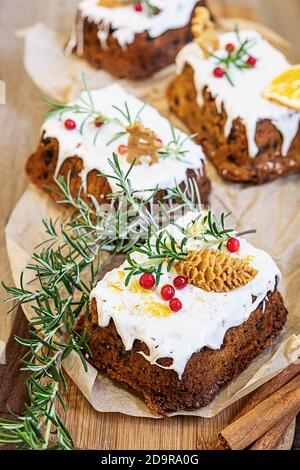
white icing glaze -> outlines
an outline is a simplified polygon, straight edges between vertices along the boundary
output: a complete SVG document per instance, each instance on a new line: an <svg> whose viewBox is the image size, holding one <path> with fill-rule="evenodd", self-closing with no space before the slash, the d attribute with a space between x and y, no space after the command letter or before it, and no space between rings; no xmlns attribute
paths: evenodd
<svg viewBox="0 0 300 470"><path fill-rule="evenodd" d="M155 38L170 30L180 28L186 25L190 20L192 12L197 0L151 0L151 4L157 7L161 10L159 14L150 16L144 11L140 12L136 12L132 6L112 8L103 7L99 6L98 0L84 0L80 2L78 9L82 18L87 18L92 22L99 24L99 38L102 45L105 45L110 28L114 30L113 35L118 41L121 47L125 47L134 41L136 34L147 31L150 37ZM79 36L78 40L82 42Z"/></svg>
<svg viewBox="0 0 300 470"><path fill-rule="evenodd" d="M227 114L227 120L225 128L226 137L230 134L233 122L238 116L242 119L247 131L249 151L250 157L256 157L258 150L255 140L257 121L265 119L270 119L283 136L282 155L286 156L299 127L300 113L289 109L266 99L261 96L263 91L275 76L290 67L289 63L281 52L277 50L265 40L261 36L258 32L251 30L242 30L240 33L241 39L252 38L256 41L254 46L250 50L251 54L259 60L254 68L241 71L234 67L229 70L235 86L233 88L225 77L221 79L214 77L213 71L216 66L216 59L211 57L207 59L203 56L201 49L197 44L191 43L185 46L177 56L177 74L182 71L187 62L195 71L194 80L198 95L198 102L201 107L203 103L203 91L206 86L216 101L218 111L221 112L223 104ZM224 52L226 43L238 44L235 32L230 32L220 35L220 50L215 52L220 57Z"/></svg>
<svg viewBox="0 0 300 470"><path fill-rule="evenodd" d="M160 296L160 289L165 284L171 284L176 274L175 272L168 273L165 267L157 290L147 294L131 292L132 283L137 282L138 277L130 281L129 287L125 287L124 278L119 274L127 265L126 261L121 267L110 272L100 281L91 293L91 299L96 299L100 326L107 327L112 318L126 350L131 350L136 339L145 343L150 351L149 356L143 355L151 364L156 364L157 359L167 357L173 359L173 363L169 368L174 369L181 378L187 363L193 354L206 346L215 350L221 347L226 331L230 328L239 325L248 319L250 315L265 298L269 291L274 291L276 284L276 278L280 276L280 272L271 257L265 252L254 247L243 239L240 239L241 248L237 256L242 258L252 256L250 264L258 270L258 274L248 285L227 293L212 293L206 292L199 288L189 285L183 290L176 292L176 296L182 301L183 307L181 311L164 317L155 316L149 313L149 300L167 306ZM189 212L177 220L177 224L185 227L199 215ZM200 250L204 243L190 239L187 249ZM180 242L182 234L174 225L166 229ZM136 253L134 258L143 262L143 255ZM252 295L257 298L253 303Z"/></svg>
<svg viewBox="0 0 300 470"><path fill-rule="evenodd" d="M124 127L115 121L104 125L94 146L94 139L97 129L94 124L94 118L89 119L84 128L83 134L79 133L80 127L86 116L85 114L77 114L73 112L66 112L61 120L57 117L51 118L45 121L42 127L42 132L45 132L45 137L56 138L59 143L59 152L56 170L56 176L65 159L76 155L83 159L83 168L81 176L84 181L88 173L94 169L106 174L112 173L109 161L112 157L113 152L117 152L119 145L128 145L128 134L109 145L106 145L117 132L124 131ZM183 150L187 150L187 154L179 161L173 157L161 158L159 163L149 165L146 158L141 165L135 165L130 174L130 179L134 190L140 191L157 187L161 189L173 188L187 179L186 173L189 168L201 173L202 171L204 155L202 149L191 140L187 139L183 146ZM91 92L96 109L111 119L116 118L126 126L126 121L113 105L123 109L126 101L133 119L141 109L143 104L140 100L130 95L118 85L112 85L105 88ZM140 119L143 125L152 129L166 146L173 138L169 121L163 117L151 106L146 105L141 114ZM69 118L73 119L76 123L76 129L72 131L67 130L64 125L64 121ZM119 157L121 167L126 174L130 166L124 155ZM109 180L111 188L114 193L119 190L114 180ZM181 140L188 136L176 128L175 134L181 136ZM150 193L145 192L138 195L141 199L146 199ZM84 91L81 96L87 101L87 95Z"/></svg>

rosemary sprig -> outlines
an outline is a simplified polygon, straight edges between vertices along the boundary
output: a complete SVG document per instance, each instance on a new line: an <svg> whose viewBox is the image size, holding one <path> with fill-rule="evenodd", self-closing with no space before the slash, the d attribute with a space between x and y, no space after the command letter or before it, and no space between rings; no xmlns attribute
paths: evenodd
<svg viewBox="0 0 300 470"><path fill-rule="evenodd" d="M114 105L112 105L113 108L118 111L125 120L125 125L118 121L124 129L123 131L116 132L112 137L106 144L108 146L112 143L127 135L128 135L126 128L136 122L140 122L140 118L141 114L147 105L147 103L143 103L143 104L133 119L132 117L129 108L128 104L125 100L124 109Z"/></svg>
<svg viewBox="0 0 300 470"><path fill-rule="evenodd" d="M134 248L127 256L127 261L128 265L124 269L129 272L125 281L125 285L128 285L132 276L144 273L151 273L156 275L156 282L158 285L162 272L162 267L165 262L167 263L167 270L170 271L175 261L180 261L186 259L187 252L185 248L188 240L186 237L178 244L173 236L163 231L156 236L153 229L149 229L147 242L142 246ZM134 254L139 253L146 256L146 262L135 261Z"/></svg>
<svg viewBox="0 0 300 470"><path fill-rule="evenodd" d="M209 208L207 214L204 219L204 224L209 225L206 231L202 236L205 241L212 244L219 243L218 248L221 249L225 241L226 241L233 235L234 231L233 229L225 229L225 223L226 219L232 214L230 213L222 213L220 219L219 224L216 217Z"/></svg>
<svg viewBox="0 0 300 470"><path fill-rule="evenodd" d="M159 152L160 158L167 158L172 157L179 161L186 161L186 157L190 150L184 149L184 144L189 140L193 140L198 134L196 133L182 138L179 134L176 134L175 129L170 121L170 126L171 130L172 138Z"/></svg>
<svg viewBox="0 0 300 470"><path fill-rule="evenodd" d="M255 44L255 40L247 38L243 41L240 36L239 30L236 26L235 32L237 39L237 47L232 50L227 50L225 56L220 56L210 52L210 56L216 59L217 65L221 66L230 85L234 87L235 85L230 73L230 68L234 67L240 70L249 69L253 67L247 63L246 58L248 58L250 54L250 50Z"/></svg>

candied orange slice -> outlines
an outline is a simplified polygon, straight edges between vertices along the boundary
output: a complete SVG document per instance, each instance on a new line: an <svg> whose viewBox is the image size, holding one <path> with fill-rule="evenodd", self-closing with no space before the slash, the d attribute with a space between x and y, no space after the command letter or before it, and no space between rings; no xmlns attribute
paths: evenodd
<svg viewBox="0 0 300 470"><path fill-rule="evenodd" d="M264 89L263 96L268 99L275 101L280 104L284 105L292 109L300 111L300 63L290 68L279 75L275 78L273 80L265 90Z"/></svg>

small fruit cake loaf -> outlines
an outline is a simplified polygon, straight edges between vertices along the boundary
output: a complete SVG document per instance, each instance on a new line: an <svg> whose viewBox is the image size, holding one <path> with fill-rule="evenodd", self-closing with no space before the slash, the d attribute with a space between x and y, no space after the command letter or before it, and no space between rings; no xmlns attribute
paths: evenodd
<svg viewBox="0 0 300 470"><path fill-rule="evenodd" d="M187 212L160 234L151 236L144 251L134 252L120 267L109 272L96 286L91 294L91 318L81 318L78 330L86 329L91 338L89 344L93 355L88 359L97 369L142 398L151 409L160 414L177 410L191 410L200 408L210 403L221 387L244 370L251 361L279 335L286 321L287 313L277 286L280 273L272 258L265 252L254 247L234 231L224 231L224 223L219 223L210 211ZM154 256L160 252L160 264Z"/></svg>
<svg viewBox="0 0 300 470"><path fill-rule="evenodd" d="M254 30L243 30L217 35L217 45L209 51L200 46L201 32L197 35L197 23L193 29L196 35L195 40L183 48L177 58L177 75L168 90L168 99L171 110L185 123L192 132L198 133L197 141L202 143L206 155L215 166L220 176L231 181L259 184L273 180L280 176L300 171L300 112L270 99L266 95L266 91L273 79L291 67L285 57ZM298 89L298 105L300 93L299 81L294 84ZM280 92L285 92L286 86L282 83Z"/></svg>
<svg viewBox="0 0 300 470"><path fill-rule="evenodd" d="M105 197L120 190L117 180L103 176L112 174L111 165L113 154L117 154L120 167L125 176L130 169L130 180L137 197L145 200L149 198L149 189L158 189L157 195L163 197L167 190L179 186L184 190L194 183L198 186L202 202L206 204L211 185L205 174L204 155L201 147L182 132L172 127L169 121L160 115L156 110L130 95L118 85L112 85L103 89L90 91L86 88L78 101L64 105L51 101L53 108L48 114L48 119L44 122L41 132L41 140L36 151L28 160L26 170L31 182L48 192L54 200L62 198L48 188L57 188L55 180L58 176L69 177L71 194L75 197L82 184L86 194L95 196L99 202L107 202Z"/></svg>
<svg viewBox="0 0 300 470"><path fill-rule="evenodd" d="M204 5L206 0L84 0L79 3L76 24L70 41L66 50L73 50L79 57L83 57L94 67L105 70L121 78L136 79L146 78L165 67L175 62L175 58L180 49L191 40L191 19L196 5Z"/></svg>

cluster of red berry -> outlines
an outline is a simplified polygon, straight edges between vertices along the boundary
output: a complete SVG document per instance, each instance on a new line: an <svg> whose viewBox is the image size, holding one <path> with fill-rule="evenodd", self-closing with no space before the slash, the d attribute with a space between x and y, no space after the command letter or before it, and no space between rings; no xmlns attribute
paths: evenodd
<svg viewBox="0 0 300 470"><path fill-rule="evenodd" d="M166 301L169 301L169 305L170 309L174 312L179 312L182 308L182 303L175 295L176 291L174 289L181 290L186 287L187 283L187 278L183 276L177 276L173 281L173 286L168 284L163 286L160 291L162 299ZM149 273L144 273L140 278L139 282L142 288L149 290L153 289L155 286L155 277Z"/></svg>
<svg viewBox="0 0 300 470"><path fill-rule="evenodd" d="M221 78L225 75L225 71L223 67L217 66L213 71L214 76L217 78ZM246 61L244 62L250 67L255 67L257 60L254 56L249 55ZM228 53L231 54L234 52L235 48L234 44L230 43L229 43L227 44L226 44L225 48Z"/></svg>

